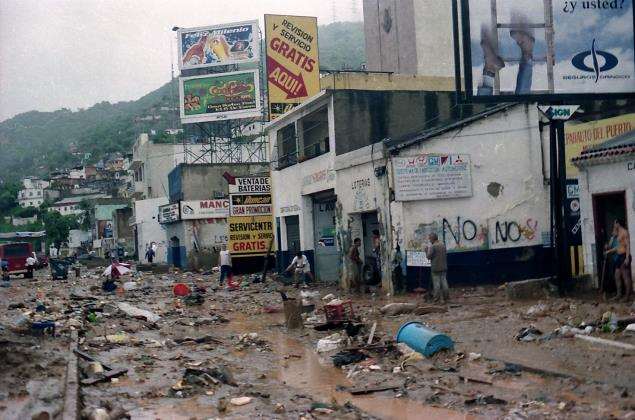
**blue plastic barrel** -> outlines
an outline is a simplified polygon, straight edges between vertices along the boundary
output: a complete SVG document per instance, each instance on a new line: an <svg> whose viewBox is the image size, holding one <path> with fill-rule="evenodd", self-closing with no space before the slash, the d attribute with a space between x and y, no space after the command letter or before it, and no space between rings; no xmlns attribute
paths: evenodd
<svg viewBox="0 0 635 420"><path fill-rule="evenodd" d="M420 322L412 321L401 326L396 336L397 342L406 344L414 350L422 354L428 358L443 349L454 349L454 342L448 336L424 327Z"/></svg>

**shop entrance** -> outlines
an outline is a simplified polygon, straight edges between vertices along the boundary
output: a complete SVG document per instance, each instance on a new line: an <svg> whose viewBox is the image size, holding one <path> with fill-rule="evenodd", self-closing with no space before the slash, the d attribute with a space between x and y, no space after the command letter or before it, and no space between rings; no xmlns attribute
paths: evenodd
<svg viewBox="0 0 635 420"><path fill-rule="evenodd" d="M298 251L299 253L301 249L300 242L300 231L299 216L297 215L285 217L286 234L287 242L287 247L290 258L293 258Z"/></svg>
<svg viewBox="0 0 635 420"><path fill-rule="evenodd" d="M377 212L370 212L361 214L363 238L362 238L364 262L363 273L364 282L368 285L378 285L381 281L381 265L380 256L375 253L374 248L375 250L374 237L378 232L381 237L381 227L378 218Z"/></svg>
<svg viewBox="0 0 635 420"><path fill-rule="evenodd" d="M626 205L625 192L616 192L618 193L599 194L593 195L593 207L596 251L595 249L598 272L598 277L601 283L604 278L602 289L607 292L611 292L615 291L614 268L613 260L604 256L605 247L611 239L614 224L615 220L622 220L628 227L628 222L626 219Z"/></svg>
<svg viewBox="0 0 635 420"><path fill-rule="evenodd" d="M340 259L335 240L336 225L335 218L335 211L337 199L335 195L331 193L313 196L313 217L314 235L315 269L316 276L319 281L330 283L336 283L339 281L340 269Z"/></svg>

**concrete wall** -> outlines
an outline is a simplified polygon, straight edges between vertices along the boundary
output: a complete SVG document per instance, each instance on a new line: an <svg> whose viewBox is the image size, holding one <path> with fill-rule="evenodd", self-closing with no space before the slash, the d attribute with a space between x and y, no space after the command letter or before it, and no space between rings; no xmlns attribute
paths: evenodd
<svg viewBox="0 0 635 420"><path fill-rule="evenodd" d="M465 127L422 142L400 152L399 156L416 156L420 154L436 153L470 154L473 197L401 202L392 202L392 221L393 247L398 243L402 250L422 250L428 233L437 232L451 253L450 264L455 266L455 275L450 271L450 280L468 282L473 277L470 271L479 270L483 273L498 273L490 281L497 282L528 277L535 274L532 270L546 268L538 266L543 256L543 236L549 233L549 191L543 176L543 153L538 125L539 117L536 108L529 106L517 106L507 111L498 113Z"/></svg>
<svg viewBox="0 0 635 420"><path fill-rule="evenodd" d="M355 91L348 90L334 92L336 150L337 156L381 141L386 138L398 138L405 135L447 122L458 117L457 110L454 106L454 94L449 92L395 91Z"/></svg>
<svg viewBox="0 0 635 420"><path fill-rule="evenodd" d="M253 163L243 164L232 163L233 164L182 164L169 173L170 184L169 195L172 202L180 200L198 200L213 199L215 192L225 195L228 195L228 183L222 175L227 172L234 176L244 176L269 173L269 166L267 163L257 164Z"/></svg>
<svg viewBox="0 0 635 420"><path fill-rule="evenodd" d="M146 250L152 243L156 243L157 247L155 258L155 262L160 263L167 263L168 238L166 234L166 229L158 223L158 207L169 203L167 197L162 197L154 199L138 200L134 202L134 211L135 225L137 232L137 251L140 261L144 261Z"/></svg>
<svg viewBox="0 0 635 420"><path fill-rule="evenodd" d="M414 20L416 27L415 43L416 47L416 73L420 75L448 77L454 78L454 45L453 38L451 0L414 0ZM407 43L413 40L406 40Z"/></svg>
<svg viewBox="0 0 635 420"><path fill-rule="evenodd" d="M417 61L415 10L414 4L421 0L364 0L363 6L364 10L364 23L366 47L367 67L369 71L386 71L404 74L415 74L417 70Z"/></svg>
<svg viewBox="0 0 635 420"><path fill-rule="evenodd" d="M627 160L622 160L581 168L581 173L579 177L583 246L585 266L585 272L593 275L596 285L599 285L599 271L601 266L597 260L596 250L599 245L603 248L604 244L597 244L595 234L595 223L593 209L593 195L620 192L625 192L626 198L626 218L627 228L630 233L630 240L631 254L635 254L635 157ZM635 278L635 264L631 264L632 278Z"/></svg>

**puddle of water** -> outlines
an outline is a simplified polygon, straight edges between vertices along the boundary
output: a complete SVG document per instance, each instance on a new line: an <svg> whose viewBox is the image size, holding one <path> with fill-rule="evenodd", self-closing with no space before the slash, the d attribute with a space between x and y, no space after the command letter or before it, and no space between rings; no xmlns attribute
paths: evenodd
<svg viewBox="0 0 635 420"><path fill-rule="evenodd" d="M318 399L328 403L335 399L340 406L349 401L368 414L384 419L397 419L404 420L425 418L430 419L470 419L475 417L447 409L426 406L414 400L390 398L369 395L365 396L353 396L349 393L336 391L337 386L348 386L352 385L341 370L330 365L330 360L322 361L313 349L309 348L299 341L280 331L275 331L269 337L272 341L272 346L277 354L282 355L288 354L301 355L301 359L293 358L282 361L276 373L279 380Z"/></svg>

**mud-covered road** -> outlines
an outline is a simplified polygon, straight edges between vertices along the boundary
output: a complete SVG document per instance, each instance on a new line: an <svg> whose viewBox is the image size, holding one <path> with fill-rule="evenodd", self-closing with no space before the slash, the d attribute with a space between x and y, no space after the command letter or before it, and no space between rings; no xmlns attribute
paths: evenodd
<svg viewBox="0 0 635 420"><path fill-rule="evenodd" d="M631 304L598 303L594 296L562 299L546 298L540 301L510 302L501 289L489 287L452 290L451 303L444 306L432 305L416 295L389 297L376 294L351 298L360 329L317 331L313 328L324 321L322 309L327 295L349 299L330 286L305 289L305 297L318 311L305 314L304 329L286 330L280 290L300 299L299 292L272 281L252 284L246 276L240 290L219 289L217 275L136 273L121 280L132 283L110 295L101 291L101 279L92 271L84 272L84 278L53 282L44 271L33 280L13 279L0 293L0 419L62 418L73 410L67 369L77 360L79 370L76 417L100 419L129 418L146 419L269 418L371 418L396 419L501 418L635 418L635 351L594 343L551 332L565 325L593 324L591 336L635 345L635 336L621 330L608 332L602 317L609 311L618 319L635 315ZM427 359L392 342L400 325L408 321L418 321L454 339L455 349ZM419 311L394 315L382 314L380 308L394 302L414 303ZM350 348L363 360L335 368L331 355ZM338 349L317 353L318 340L339 332ZM521 341L514 338L522 328L531 326L540 331L537 340ZM175 297L174 284L183 283L201 296ZM72 352L71 331L77 331L80 356ZM33 329L47 320L55 323L55 331ZM366 345L374 322L377 326L372 345ZM148 310L149 314L132 313L130 308Z"/></svg>

